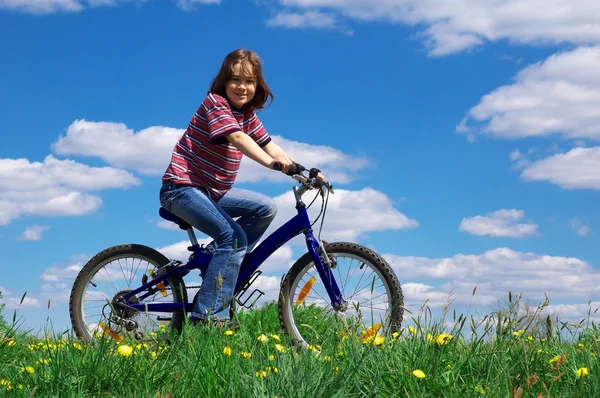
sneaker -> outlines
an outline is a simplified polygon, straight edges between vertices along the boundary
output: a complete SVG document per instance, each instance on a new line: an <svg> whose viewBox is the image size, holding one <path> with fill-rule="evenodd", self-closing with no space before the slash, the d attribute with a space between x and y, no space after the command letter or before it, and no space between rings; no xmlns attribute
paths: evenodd
<svg viewBox="0 0 600 398"><path fill-rule="evenodd" d="M240 329L240 322L236 319L222 319L212 318L210 322L216 329L230 329L236 331ZM190 324L194 326L209 326L209 322L206 319L202 318L190 317L189 320Z"/></svg>

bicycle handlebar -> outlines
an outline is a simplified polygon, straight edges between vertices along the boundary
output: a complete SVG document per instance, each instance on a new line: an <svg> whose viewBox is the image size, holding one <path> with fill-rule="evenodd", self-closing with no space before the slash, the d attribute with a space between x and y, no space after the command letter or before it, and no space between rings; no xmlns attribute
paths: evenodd
<svg viewBox="0 0 600 398"><path fill-rule="evenodd" d="M307 168L298 163L294 163L288 170L285 174L293 177L298 176L302 177L302 179L295 178L305 186L310 189L311 188L319 188L326 187L329 191L333 193L333 186L328 182L320 179L317 176L320 170L313 168L309 170L309 176L303 173ZM281 171L283 166L278 162L274 162L273 167L274 170Z"/></svg>

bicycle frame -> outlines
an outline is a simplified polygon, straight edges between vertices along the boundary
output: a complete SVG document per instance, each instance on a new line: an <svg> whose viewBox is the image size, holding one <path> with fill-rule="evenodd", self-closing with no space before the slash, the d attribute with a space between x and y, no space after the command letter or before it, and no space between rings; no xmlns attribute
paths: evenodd
<svg viewBox="0 0 600 398"><path fill-rule="evenodd" d="M235 296L265 260L271 256L277 249L302 232L304 234L308 251L329 296L333 308L337 308L344 302L336 281L330 268L324 265L319 253L321 245L313 233L306 207L301 198L303 188L298 189L295 185L293 188L296 199L296 206L297 214L265 239L250 253L246 254L242 262L234 294ZM179 274L187 273L193 269L200 269L203 273L212 258L211 254L200 250L191 226L188 231L194 254L191 260L186 263L165 271L152 280L129 292L123 296L126 306L139 311L158 312L173 312L180 311L191 312L193 308L193 303L158 303L136 304L129 303L129 299L136 294L147 291L138 298L141 300L155 293L157 284L163 282L170 277Z"/></svg>

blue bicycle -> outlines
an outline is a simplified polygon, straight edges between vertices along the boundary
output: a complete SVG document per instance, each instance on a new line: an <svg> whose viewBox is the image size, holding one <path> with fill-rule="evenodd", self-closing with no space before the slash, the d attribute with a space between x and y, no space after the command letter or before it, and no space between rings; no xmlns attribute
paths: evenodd
<svg viewBox="0 0 600 398"><path fill-rule="evenodd" d="M281 281L278 303L279 319L284 332L296 343L305 346L317 346L327 333L347 334L358 331L363 336L392 333L400 327L404 311L402 290L398 279L387 262L375 252L361 245L347 242L324 242L314 235L312 227L320 217L322 226L332 185L318 178L319 169L307 169L297 163L287 174L300 183L292 187L296 202L297 214L257 245L251 253L247 253L241 265L231 309L238 306L251 308L264 293L259 287L249 290L260 278L259 266L280 247L301 233L305 235L307 252L295 262ZM77 276L70 295L70 317L75 334L86 342L99 335L107 335L120 342L127 336L140 341L154 340L168 328L180 333L187 315L193 309L193 301L188 301L188 290L182 278L193 270L199 270L202 277L213 255L203 246L199 245L193 227L161 207L160 216L175 223L188 234L191 245L187 249L192 253L186 263L169 259L155 249L140 244L126 244L107 248L90 259ZM311 223L307 210L319 195L322 199L320 215ZM313 188L317 193L309 206L303 202L302 196Z"/></svg>

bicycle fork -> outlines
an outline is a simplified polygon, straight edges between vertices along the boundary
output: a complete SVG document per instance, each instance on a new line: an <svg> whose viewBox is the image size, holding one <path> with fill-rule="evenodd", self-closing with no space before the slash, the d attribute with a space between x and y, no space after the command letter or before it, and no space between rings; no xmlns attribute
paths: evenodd
<svg viewBox="0 0 600 398"><path fill-rule="evenodd" d="M316 239L311 231L306 234L306 239L308 251L329 296L331 303L333 309L337 311L344 311L348 308L348 304L346 300L344 300L332 271L333 266L323 245ZM323 255L322 257L318 251L322 250Z"/></svg>

